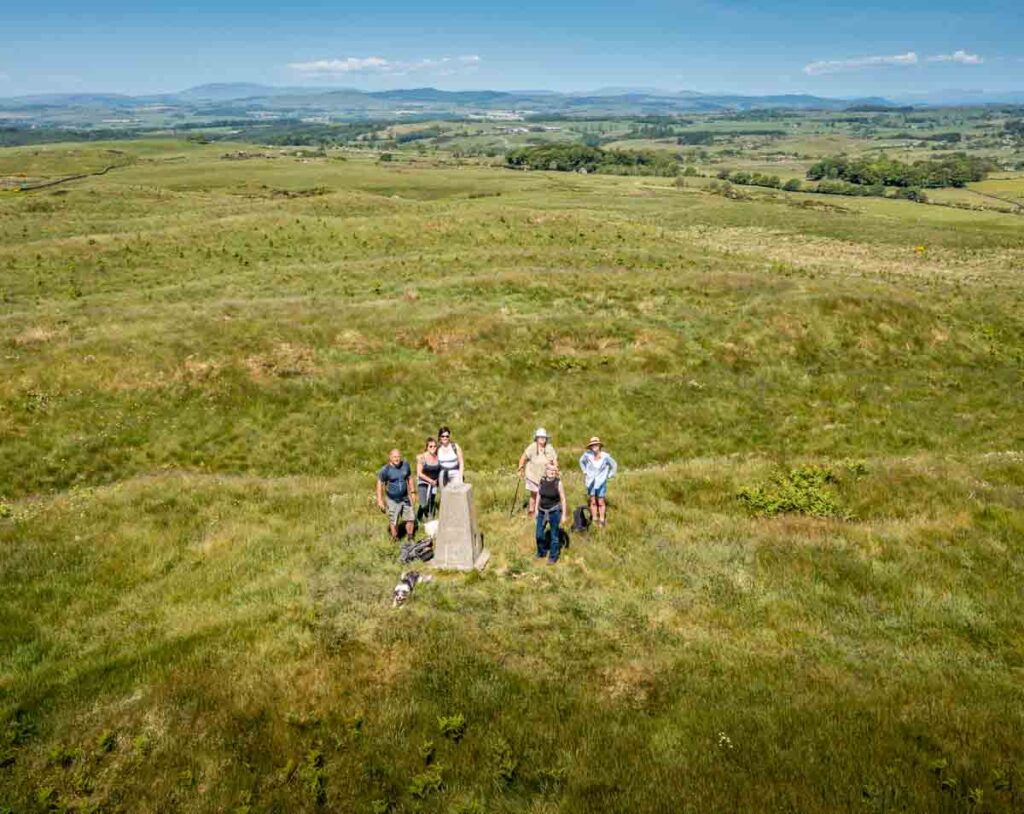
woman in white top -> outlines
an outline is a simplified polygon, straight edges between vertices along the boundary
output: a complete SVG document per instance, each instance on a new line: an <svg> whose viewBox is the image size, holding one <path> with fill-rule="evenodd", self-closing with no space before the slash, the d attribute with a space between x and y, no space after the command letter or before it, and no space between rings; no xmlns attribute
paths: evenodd
<svg viewBox="0 0 1024 814"><path fill-rule="evenodd" d="M451 483L460 483L464 477L465 467L463 453L459 445L452 441L450 431L447 426L441 426L438 432L439 445L437 449L437 458L441 466L440 483L442 488Z"/></svg>

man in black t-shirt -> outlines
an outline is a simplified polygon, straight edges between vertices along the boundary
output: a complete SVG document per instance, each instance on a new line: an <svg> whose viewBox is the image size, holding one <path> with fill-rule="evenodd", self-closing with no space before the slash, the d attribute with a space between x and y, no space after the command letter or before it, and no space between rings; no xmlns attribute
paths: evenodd
<svg viewBox="0 0 1024 814"><path fill-rule="evenodd" d="M390 533L393 540L398 539L398 522L405 520L406 534L410 536L414 533L415 514L412 503L417 499L414 487L411 466L403 459L399 449L392 449L389 454L389 461L378 471L376 494L378 507L388 515Z"/></svg>

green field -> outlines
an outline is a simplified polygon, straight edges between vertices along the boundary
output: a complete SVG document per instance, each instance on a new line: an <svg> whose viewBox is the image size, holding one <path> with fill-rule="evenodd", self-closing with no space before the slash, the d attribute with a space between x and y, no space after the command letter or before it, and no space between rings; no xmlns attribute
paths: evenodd
<svg viewBox="0 0 1024 814"><path fill-rule="evenodd" d="M517 172L404 151L390 163L353 150L305 158L250 145L162 140L0 149L0 176L51 177L118 164L110 173L38 191L0 194L0 812L1020 812L1024 805L1024 225L1019 215L881 200L752 190L741 200L663 178ZM465 451L492 564L480 575L438 577L395 612L389 594L402 568L372 499L375 472L395 444L411 457L443 422ZM552 431L575 505L583 492L573 462L589 435L599 432L624 469L610 491L609 528L575 539L557 568L536 565L529 520L510 515L516 459L538 423ZM275 156L226 161L234 150Z"/></svg>

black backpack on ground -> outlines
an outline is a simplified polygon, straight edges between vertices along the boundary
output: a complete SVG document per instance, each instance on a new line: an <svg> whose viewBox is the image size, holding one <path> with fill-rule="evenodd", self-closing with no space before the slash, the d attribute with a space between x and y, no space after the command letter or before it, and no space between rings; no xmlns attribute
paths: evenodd
<svg viewBox="0 0 1024 814"><path fill-rule="evenodd" d="M408 563L416 560L427 561L433 558L434 554L433 538L426 538L416 542L407 542L401 545L400 560L401 563Z"/></svg>
<svg viewBox="0 0 1024 814"><path fill-rule="evenodd" d="M586 504L576 508L573 513L573 523L572 530L575 532L587 532L592 522L592 516L589 508Z"/></svg>

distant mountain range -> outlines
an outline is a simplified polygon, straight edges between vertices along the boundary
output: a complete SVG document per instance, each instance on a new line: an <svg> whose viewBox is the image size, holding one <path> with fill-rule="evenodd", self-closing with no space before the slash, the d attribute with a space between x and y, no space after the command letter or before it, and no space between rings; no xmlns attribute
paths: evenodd
<svg viewBox="0 0 1024 814"><path fill-rule="evenodd" d="M197 86L176 93L138 96L110 93L46 94L0 99L0 104L7 108L14 106L49 106L66 107L98 105L116 107L133 107L142 104L237 102L255 103L263 100L279 107L282 99L293 105L300 101L306 106L339 105L346 107L362 105L369 109L379 107L381 103L450 106L454 108L473 106L485 109L520 109L538 105L547 110L560 107L568 111L600 101L600 105L688 110L707 110L729 108L783 107L837 109L864 103L889 104L883 99L834 99L801 94L769 96L717 95L688 91L673 92L649 88L608 87L589 92L566 93L538 90L510 91L479 90L465 91L446 91L428 87L379 91L364 91L348 87L269 86L251 83L215 83Z"/></svg>
<svg viewBox="0 0 1024 814"><path fill-rule="evenodd" d="M992 104L1024 104L1024 91L989 92L977 89L946 89L932 92L913 94L906 94L895 97L895 100L901 103L923 106L966 106Z"/></svg>
<svg viewBox="0 0 1024 814"><path fill-rule="evenodd" d="M191 117L234 116L296 117L322 116L344 119L413 115L417 116L528 113L555 115L665 115L677 113L776 109L825 110L906 105L981 104L996 102L1024 103L1024 93L990 94L968 91L951 91L917 97L840 99L803 94L765 95L707 94L694 91L668 91L647 87L607 87L588 92L566 93L538 90L508 91L483 90L447 91L429 87L368 92L350 87L271 86L252 83L216 83L197 86L175 93L139 96L111 93L46 94L0 99L0 108L8 119L22 117L40 122L61 120L93 123L120 121L117 117L142 115L148 108L171 107Z"/></svg>

